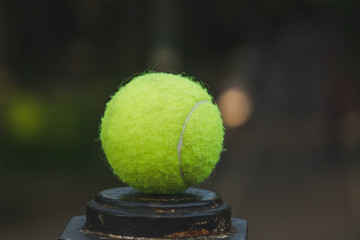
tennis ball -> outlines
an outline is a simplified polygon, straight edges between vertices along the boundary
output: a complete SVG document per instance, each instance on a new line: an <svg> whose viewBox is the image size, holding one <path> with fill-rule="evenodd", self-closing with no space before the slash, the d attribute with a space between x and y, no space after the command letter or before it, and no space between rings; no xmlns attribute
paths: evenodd
<svg viewBox="0 0 360 240"><path fill-rule="evenodd" d="M173 194L181 192L188 188L205 180L210 174L218 161L223 146L224 130L220 113L212 98L200 84L185 76L163 73L147 73L132 79L128 84L119 89L107 104L100 126L100 139L107 159L114 172L123 182L144 193L155 194Z"/></svg>

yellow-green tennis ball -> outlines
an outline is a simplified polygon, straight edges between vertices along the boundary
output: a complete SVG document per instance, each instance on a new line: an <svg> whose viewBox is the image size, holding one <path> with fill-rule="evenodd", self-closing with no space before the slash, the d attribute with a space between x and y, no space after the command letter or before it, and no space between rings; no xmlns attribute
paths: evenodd
<svg viewBox="0 0 360 240"><path fill-rule="evenodd" d="M121 87L107 104L100 128L100 139L107 159L115 174L125 183L144 193L157 194L175 194L203 181L210 175L219 159L223 144L224 130L220 113L212 98L200 84L187 77L163 73L149 73L136 77L126 85Z"/></svg>

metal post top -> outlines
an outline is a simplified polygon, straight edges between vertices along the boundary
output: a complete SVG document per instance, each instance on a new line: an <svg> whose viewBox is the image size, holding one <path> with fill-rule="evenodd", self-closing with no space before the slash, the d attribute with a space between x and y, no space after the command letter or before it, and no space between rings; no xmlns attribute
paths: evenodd
<svg viewBox="0 0 360 240"><path fill-rule="evenodd" d="M222 201L221 197L217 194L207 190L195 188L190 188L182 193L175 195L151 195L143 194L129 187L108 189L101 192L92 200L86 205L86 216L81 216L73 217L65 228L59 239L63 240L128 239L152 239L156 238L165 239L236 239L242 240L246 239L247 231L247 222L244 220L231 218L231 211L230 207L227 203Z"/></svg>

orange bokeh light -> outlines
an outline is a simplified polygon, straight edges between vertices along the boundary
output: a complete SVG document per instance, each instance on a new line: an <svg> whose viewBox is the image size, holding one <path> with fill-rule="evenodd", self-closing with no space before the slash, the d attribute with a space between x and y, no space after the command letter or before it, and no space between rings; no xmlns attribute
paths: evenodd
<svg viewBox="0 0 360 240"><path fill-rule="evenodd" d="M234 128L242 125L247 122L252 112L250 100L247 94L242 90L238 88L234 88L227 90L219 97L218 101L218 105L220 110L222 114L223 121L225 126L229 128Z"/></svg>

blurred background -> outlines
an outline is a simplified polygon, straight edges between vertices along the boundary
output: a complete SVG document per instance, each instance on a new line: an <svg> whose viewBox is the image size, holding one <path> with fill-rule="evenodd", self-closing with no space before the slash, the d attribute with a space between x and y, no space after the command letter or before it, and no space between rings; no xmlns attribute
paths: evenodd
<svg viewBox="0 0 360 240"><path fill-rule="evenodd" d="M295 1L169 1L165 0L147 1L19 1L1 0L0 8L0 239L56 239L71 216L85 214L85 205L97 192L110 187L121 186L106 165L98 140L98 125L106 103L122 81L146 70L186 73L207 84L220 107L226 128L225 151L213 175L201 187L218 192L233 207L233 216L247 219L249 223L249 240L328 239L360 240L360 18L358 1L313 0Z"/></svg>

